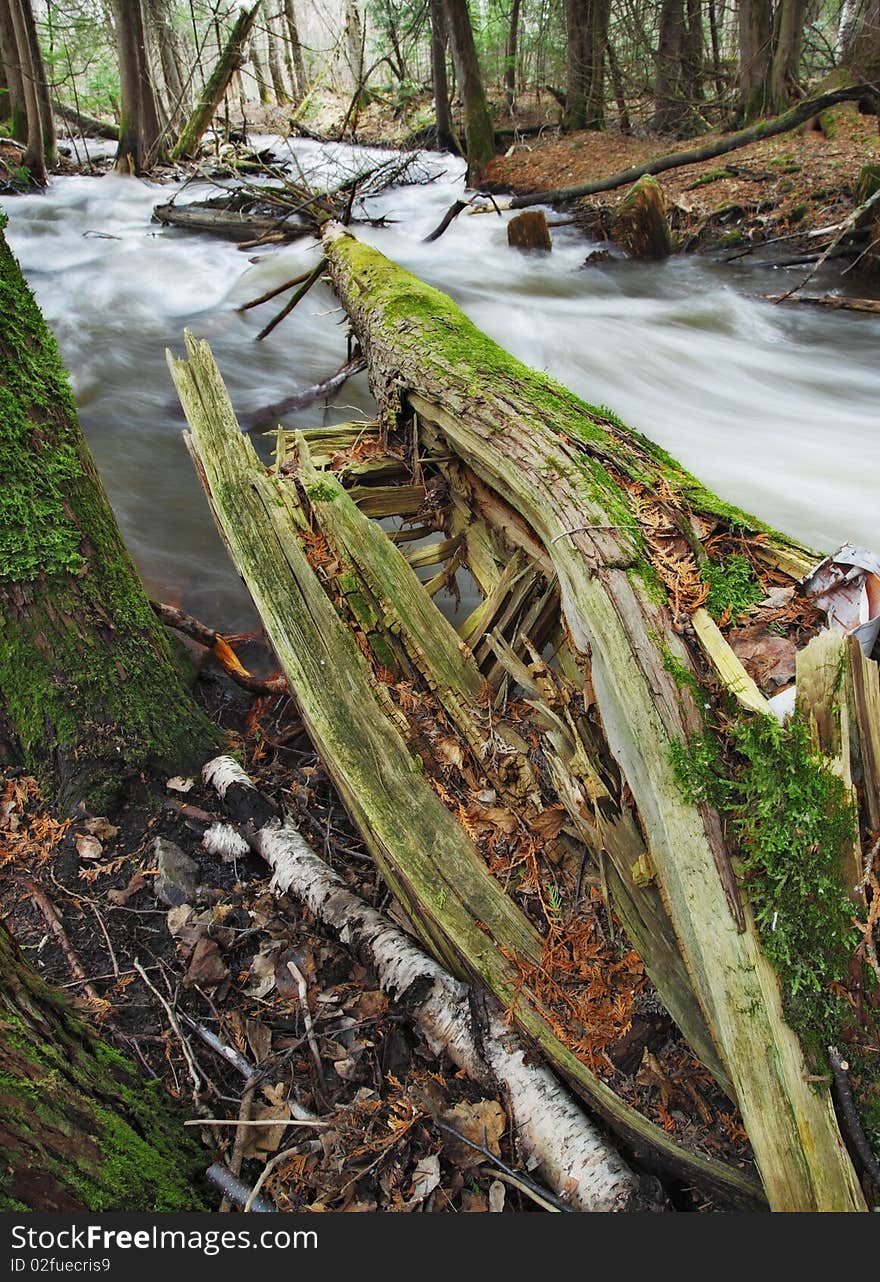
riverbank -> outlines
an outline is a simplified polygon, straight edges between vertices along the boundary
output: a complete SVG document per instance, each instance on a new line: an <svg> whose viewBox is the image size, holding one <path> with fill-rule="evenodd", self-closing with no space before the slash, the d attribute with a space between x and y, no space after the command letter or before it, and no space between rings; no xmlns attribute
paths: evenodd
<svg viewBox="0 0 880 1282"><path fill-rule="evenodd" d="M848 104L823 114L822 126L808 127L758 142L730 154L666 172L657 178L665 194L672 227L682 248L693 251L744 247L780 236L792 236L794 244L820 228L839 222L852 210L857 179L862 166L880 161L880 142L876 118L861 115ZM693 145L705 146L721 134L716 132L687 143L667 137L627 137L613 133L580 132L575 134L517 142L492 162L485 176L493 189L527 194L583 184ZM578 203L593 234L602 234L628 187L622 187Z"/></svg>

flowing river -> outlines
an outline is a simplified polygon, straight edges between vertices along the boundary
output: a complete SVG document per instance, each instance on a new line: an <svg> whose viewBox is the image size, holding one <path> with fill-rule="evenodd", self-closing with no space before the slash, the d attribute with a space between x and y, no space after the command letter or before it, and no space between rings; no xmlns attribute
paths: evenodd
<svg viewBox="0 0 880 1282"><path fill-rule="evenodd" d="M776 270L683 257L655 265L618 261L582 268L592 246L570 228L555 230L552 255L522 255L506 246L505 215L461 216L438 242L423 240L463 188L463 165L453 158L425 155L434 182L387 191L367 204L370 215L387 215L387 227L358 228L356 233L426 280L451 294L475 323L528 364L548 372L595 404L604 404L664 446L718 493L813 546L830 551L846 539L880 550L875 482L880 475L880 318L804 307L774 307L750 296L787 288L805 269ZM253 608L219 541L181 438L182 420L164 359L167 346L180 353L184 327L209 340L238 410L245 414L317 382L337 368L345 357L344 314L322 282L265 342L253 340L284 299L240 315L235 307L317 263L319 250L313 240L248 254L219 239L151 224L152 207L171 198L174 190L108 174L55 179L46 195L6 199L9 238L71 370L84 428L130 548L152 595L176 602L222 631L252 626ZM328 177L366 167L371 153L301 141L292 145L303 171ZM337 420L371 415L372 406L364 375L343 387L330 414ZM321 405L284 420L302 428L322 421Z"/></svg>

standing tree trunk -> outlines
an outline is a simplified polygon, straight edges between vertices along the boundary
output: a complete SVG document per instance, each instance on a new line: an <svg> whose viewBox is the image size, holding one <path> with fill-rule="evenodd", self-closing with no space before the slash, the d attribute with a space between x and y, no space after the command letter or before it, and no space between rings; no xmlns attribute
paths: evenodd
<svg viewBox="0 0 880 1282"><path fill-rule="evenodd" d="M5 929L0 927L0 1091L3 1105L0 1115L0 1210L50 1212L95 1211L189 1212L206 1209L197 1185L204 1162L197 1144L190 1140L157 1082L144 1082L140 1071L77 1018L62 995L49 988L27 963Z"/></svg>
<svg viewBox="0 0 880 1282"><path fill-rule="evenodd" d="M288 45L293 67L292 79L295 87L295 97L298 102L304 98L308 90L308 82L306 74L295 8L294 0L284 0L284 9L288 33Z"/></svg>
<svg viewBox="0 0 880 1282"><path fill-rule="evenodd" d="M702 0L687 0L686 6L687 16L687 25L685 34L683 54L683 87L687 92L690 101L689 106L702 99L704 95L703 86L703 70L704 48Z"/></svg>
<svg viewBox="0 0 880 1282"><path fill-rule="evenodd" d="M679 128L686 113L682 82L682 70L684 47L684 0L663 0L661 8L654 94L655 108L650 127L657 132L669 132Z"/></svg>
<svg viewBox="0 0 880 1282"><path fill-rule="evenodd" d="M113 0L120 78L121 105L119 126L120 138L114 167L118 173L139 174L150 169L160 156L161 130L147 52L142 0Z"/></svg>
<svg viewBox="0 0 880 1282"><path fill-rule="evenodd" d="M863 0L860 5L854 4L848 7L841 16L839 38L841 63L848 70L855 80L876 81L880 76L880 0Z"/></svg>
<svg viewBox="0 0 880 1282"><path fill-rule="evenodd" d="M280 10L273 15L265 14L267 43L267 54L269 67L276 103L282 105L290 101L290 96L284 80L276 36L275 27L281 16Z"/></svg>
<svg viewBox="0 0 880 1282"><path fill-rule="evenodd" d="M157 622L126 549L78 423L76 409L57 347L0 231L0 466L3 474L0 513L0 735L11 742L28 769L37 774L62 809L87 799L93 805L105 804L125 780L150 765L183 767L205 752L217 735L194 705L161 626Z"/></svg>
<svg viewBox="0 0 880 1282"><path fill-rule="evenodd" d="M801 59L803 32L808 0L780 0L777 15L777 28L769 79L769 111L773 114L781 113L799 92L798 77Z"/></svg>
<svg viewBox="0 0 880 1282"><path fill-rule="evenodd" d="M12 0L0 0L0 53L5 71L8 96L8 115L10 134L17 141L25 142L27 138L27 113L23 78L10 5Z"/></svg>
<svg viewBox="0 0 880 1282"><path fill-rule="evenodd" d="M564 125L567 131L582 129L600 129L604 127L604 66L609 10L608 0L565 0L565 11L567 42L566 69L566 103L564 115Z"/></svg>
<svg viewBox="0 0 880 1282"><path fill-rule="evenodd" d="M33 47L30 40L25 8L29 8L29 0L9 0L9 10L22 81L26 121L25 150L22 163L29 173L34 184L39 187L45 187L48 181L46 167L47 151L54 150L54 146L48 147L46 141L46 129L41 107L41 97L38 91L39 70L33 59Z"/></svg>
<svg viewBox="0 0 880 1282"><path fill-rule="evenodd" d="M627 104L622 70L613 44L609 39L606 44L606 49L614 96L618 113L618 120L620 131L623 135L629 135L633 132Z"/></svg>
<svg viewBox="0 0 880 1282"><path fill-rule="evenodd" d="M766 112L770 94L769 81L771 62L773 21L771 0L740 0L739 13L739 44L740 54L739 71L741 112L744 123L749 123Z"/></svg>
<svg viewBox="0 0 880 1282"><path fill-rule="evenodd" d="M504 81L507 106L512 116L515 111L519 29L521 0L512 0L505 52Z"/></svg>
<svg viewBox="0 0 880 1282"><path fill-rule="evenodd" d="M269 77L266 70L266 65L263 59L258 37L256 35L250 45L250 56L253 66L254 76L257 82L258 94L261 103L267 105L271 103L271 93Z"/></svg>
<svg viewBox="0 0 880 1282"><path fill-rule="evenodd" d="M494 128L486 98L468 9L467 0L443 0L445 20L455 68L458 91L463 103L465 136L468 165L468 181L472 184L479 182L480 174L494 155Z"/></svg>
<svg viewBox="0 0 880 1282"><path fill-rule="evenodd" d="M458 150L452 126L446 63L446 31L442 4L442 0L430 0L431 32L431 55L437 143L439 149Z"/></svg>
<svg viewBox="0 0 880 1282"><path fill-rule="evenodd" d="M168 0L147 0L147 9L159 54L169 104L169 120L175 131L181 127L190 103L190 97L180 56L177 38L168 7Z"/></svg>

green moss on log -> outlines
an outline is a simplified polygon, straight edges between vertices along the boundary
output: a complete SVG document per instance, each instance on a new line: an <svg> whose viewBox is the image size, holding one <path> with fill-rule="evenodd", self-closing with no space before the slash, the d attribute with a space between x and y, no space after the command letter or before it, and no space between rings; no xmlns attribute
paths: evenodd
<svg viewBox="0 0 880 1282"><path fill-rule="evenodd" d="M206 1210L201 1174L206 1163L198 1145L190 1138L159 1082L145 1082L136 1066L100 1039L73 1014L66 1002L31 970L4 929L0 928L0 1209L176 1212Z"/></svg>
<svg viewBox="0 0 880 1282"><path fill-rule="evenodd" d="M808 727L797 718L784 727L770 717L742 716L729 725L725 734L730 760L723 758L720 739L710 732L673 747L673 764L685 796L695 804L710 803L726 818L732 830L764 948L779 977L784 992L786 1017L816 1061L824 1064L827 1045L841 1041L852 1016L847 1001L840 995L847 986L860 935L853 925L854 905L842 876L847 855L852 849L856 820L850 795L843 781L815 751Z"/></svg>
<svg viewBox="0 0 880 1282"><path fill-rule="evenodd" d="M157 622L130 558L78 424L76 409L59 351L0 229L0 542L0 705L26 765L40 777L48 793L65 805L86 796L98 805L129 775L149 765L183 766L209 750L218 736L195 707L161 625Z"/></svg>

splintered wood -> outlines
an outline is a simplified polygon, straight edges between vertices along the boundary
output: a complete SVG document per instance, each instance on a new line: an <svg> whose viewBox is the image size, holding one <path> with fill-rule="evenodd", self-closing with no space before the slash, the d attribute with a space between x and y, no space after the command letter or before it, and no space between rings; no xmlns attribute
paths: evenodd
<svg viewBox="0 0 880 1282"><path fill-rule="evenodd" d="M414 931L450 973L484 984L558 1072L628 1147L730 1206L759 1206L761 1189L731 1137L742 1134L735 1105L741 1112L772 1208L861 1210L865 1203L838 1131L828 1091L812 1085L800 1045L783 1019L778 982L765 957L716 812L684 796L672 773L671 746L703 732L707 693L750 716L769 715L760 664L734 654L725 625L749 616L753 654L782 671L774 646L783 630L804 642L814 621L790 587L818 558L727 508L641 438L500 353L443 299L338 229L324 234L329 270L364 351L380 420L278 435L275 465L268 471L242 436L208 348L187 336L187 359L170 365L193 433L188 442L223 538L253 596L312 741ZM876 666L851 651L842 699L852 712L846 758L873 821L880 808L879 744L869 722L880 700ZM450 623L437 601L454 596L461 567L470 571L482 599ZM726 569L730 606L708 612L708 561ZM441 347L457 326L480 353L473 368ZM687 1040L660 1054L673 1021ZM750 596L735 595L744 565Z"/></svg>

